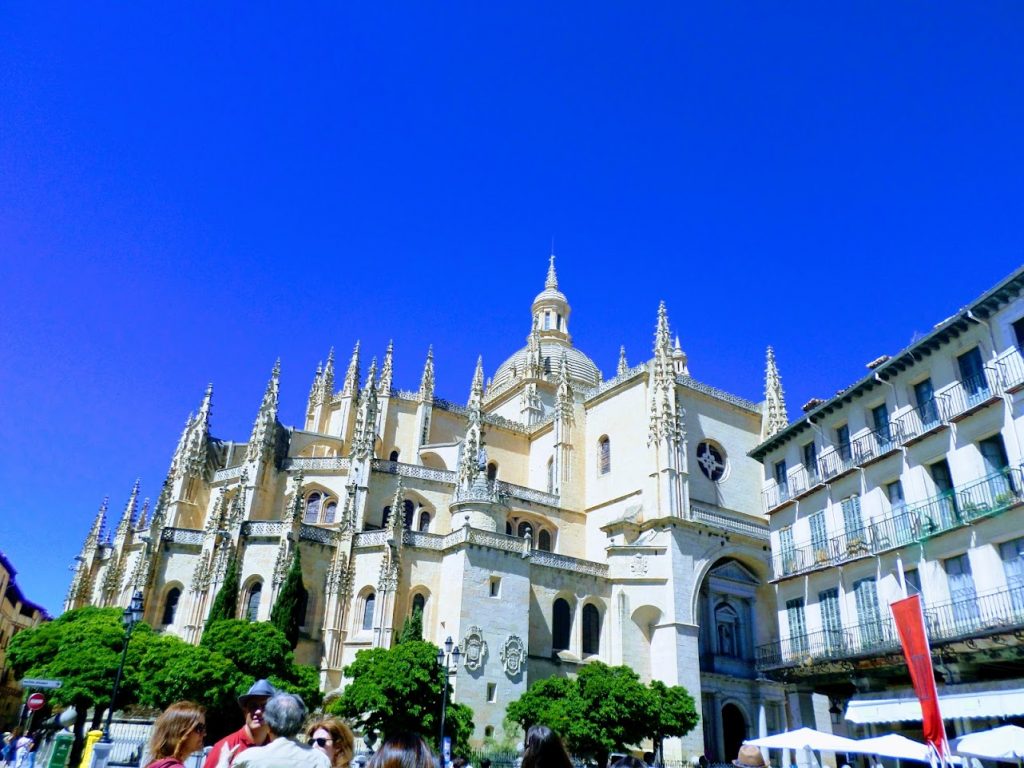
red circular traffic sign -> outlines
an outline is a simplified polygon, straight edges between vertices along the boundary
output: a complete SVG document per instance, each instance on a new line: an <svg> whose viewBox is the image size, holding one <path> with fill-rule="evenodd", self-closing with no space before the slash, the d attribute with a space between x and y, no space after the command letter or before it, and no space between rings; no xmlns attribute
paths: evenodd
<svg viewBox="0 0 1024 768"><path fill-rule="evenodd" d="M37 692L30 695L27 700L27 706L30 711L38 711L45 705L45 699L43 694Z"/></svg>

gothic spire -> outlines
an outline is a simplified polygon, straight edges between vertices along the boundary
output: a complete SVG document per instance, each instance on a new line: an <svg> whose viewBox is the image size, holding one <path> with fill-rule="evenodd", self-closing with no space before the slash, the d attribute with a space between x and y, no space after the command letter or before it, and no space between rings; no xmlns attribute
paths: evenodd
<svg viewBox="0 0 1024 768"><path fill-rule="evenodd" d="M393 341L389 340L383 361L378 390L379 396L384 397L389 397L392 389L393 375Z"/></svg>
<svg viewBox="0 0 1024 768"><path fill-rule="evenodd" d="M275 363L250 435L247 451L247 461L264 461L272 452L275 444L279 394L280 358Z"/></svg>
<svg viewBox="0 0 1024 768"><path fill-rule="evenodd" d="M476 369L474 374L468 406L468 422L465 436L460 447L457 470L458 481L461 486L468 488L476 478L483 460L483 437L481 405L482 401L483 379L483 368L482 357L478 357Z"/></svg>
<svg viewBox="0 0 1024 768"><path fill-rule="evenodd" d="M678 444L683 435L681 419L681 410L678 406L675 388L675 374L673 358L673 345L665 302L661 301L659 305L654 345L654 355L649 376L650 405L648 444L657 444L663 439L674 445Z"/></svg>
<svg viewBox="0 0 1024 768"><path fill-rule="evenodd" d="M616 373L617 376L621 376L628 372L629 367L626 356L626 351L623 344L620 348L618 363Z"/></svg>
<svg viewBox="0 0 1024 768"><path fill-rule="evenodd" d="M354 430L352 446L352 455L358 459L364 459L373 455L376 437L377 402L376 375L376 357L371 363L366 383L359 395L359 401Z"/></svg>
<svg viewBox="0 0 1024 768"><path fill-rule="evenodd" d="M357 341L354 348L346 373L343 384L342 395L350 397L357 395L359 390L360 374L360 342Z"/></svg>
<svg viewBox="0 0 1024 768"><path fill-rule="evenodd" d="M767 347L765 385L765 401L762 420L762 441L768 439L782 431L788 425L788 418L781 379L777 367L773 350L771 346Z"/></svg>
<svg viewBox="0 0 1024 768"><path fill-rule="evenodd" d="M543 360L539 332L535 326L527 338L527 353L524 374L525 378L536 378L538 379L543 377Z"/></svg>
<svg viewBox="0 0 1024 768"><path fill-rule="evenodd" d="M405 526L404 523L404 501L405 503L404 491L401 476L398 476L398 480L390 509L389 517L385 524L386 529L394 536L396 541L401 541L401 532Z"/></svg>
<svg viewBox="0 0 1024 768"><path fill-rule="evenodd" d="M109 501L109 497L104 497L100 506L93 524L87 536L83 546L82 555L94 551L101 544L106 527L106 519Z"/></svg>
<svg viewBox="0 0 1024 768"><path fill-rule="evenodd" d="M324 395L323 402L329 403L333 396L334 392L334 347L330 347L326 363L321 380L321 388Z"/></svg>
<svg viewBox="0 0 1024 768"><path fill-rule="evenodd" d="M136 530L143 530L146 528L148 521L148 517L150 505L150 498L146 497L143 502L141 510L136 523Z"/></svg>
<svg viewBox="0 0 1024 768"><path fill-rule="evenodd" d="M484 377L483 369L482 356L478 356L476 367L472 383L468 406L471 409L475 408L479 410L482 401Z"/></svg>
<svg viewBox="0 0 1024 768"><path fill-rule="evenodd" d="M427 402L433 399L435 383L432 344L428 349L427 356L420 382L419 397L421 401Z"/></svg>
<svg viewBox="0 0 1024 768"><path fill-rule="evenodd" d="M302 487L304 480L304 476L301 470L294 476L294 491L291 506L284 512L284 518L285 522L296 522L301 520L303 515L303 498Z"/></svg>
<svg viewBox="0 0 1024 768"><path fill-rule="evenodd" d="M673 360L673 370L676 375L689 375L686 353L682 349L678 335L676 335L672 354Z"/></svg>
<svg viewBox="0 0 1024 768"><path fill-rule="evenodd" d="M573 394L569 378L567 358L565 351L563 350L560 361L557 392L556 409L560 416L570 414L573 401Z"/></svg>
<svg viewBox="0 0 1024 768"><path fill-rule="evenodd" d="M116 537L123 539L132 528L135 518L137 510L137 501L140 484L140 479L136 479L131 492L116 533Z"/></svg>
<svg viewBox="0 0 1024 768"><path fill-rule="evenodd" d="M209 437L213 386L211 382L207 387L198 413L189 416L172 460L171 471L174 477L179 477L201 475L205 472L207 459L207 445Z"/></svg>

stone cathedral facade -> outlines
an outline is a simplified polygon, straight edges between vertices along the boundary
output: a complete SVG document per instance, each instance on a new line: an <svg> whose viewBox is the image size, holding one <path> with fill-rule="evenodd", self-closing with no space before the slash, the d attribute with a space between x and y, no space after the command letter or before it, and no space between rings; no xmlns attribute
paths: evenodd
<svg viewBox="0 0 1024 768"><path fill-rule="evenodd" d="M241 562L240 616L266 620L294 549L300 547L308 601L297 659L318 666L327 695L345 686L342 670L361 649L387 645L415 607L423 609L425 637L440 645L449 636L465 651L452 679L456 699L475 709L476 742L501 734L505 707L537 679L571 674L592 660L631 665L644 679L684 685L698 702L702 721L687 738L666 746L666 758L732 760L743 738L795 725L784 685L757 678L755 648L777 640L775 597L769 582L768 524L759 502L763 469L748 453L786 423L782 388L769 350L766 403L749 402L691 378L685 353L672 337L665 305L658 308L651 359L631 367L622 351L615 375L606 379L569 334L570 304L559 288L552 256L544 287L531 304L526 345L502 362L485 386L485 367L478 361L465 406L435 396L433 354L428 351L418 389L400 389L394 379L392 346L363 373L364 354L357 343L338 387L332 354L316 373L301 426L283 426L278 409L279 365L275 365L247 442L221 440L210 434L211 387L185 426L157 502L138 510L136 485L112 535L107 528L105 503L86 537L65 607L125 604L135 589L143 590L149 624L197 643L232 551Z"/></svg>

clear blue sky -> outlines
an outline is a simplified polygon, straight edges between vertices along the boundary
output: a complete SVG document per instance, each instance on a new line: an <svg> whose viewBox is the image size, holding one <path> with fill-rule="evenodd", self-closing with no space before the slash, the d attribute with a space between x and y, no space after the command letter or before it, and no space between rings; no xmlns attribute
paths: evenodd
<svg viewBox="0 0 1024 768"><path fill-rule="evenodd" d="M864 374L864 363L900 348L1024 262L1024 5L1017 3L524 3L336 3L270 10L251 4L5 4L0 11L0 490L0 539L28 596L58 611L71 575L68 569L102 497L109 494L115 522L136 476L155 498L186 416L214 381L213 431L221 438L245 440L275 357L282 358L282 421L300 423L315 366L334 344L343 364L359 337L368 358L395 340L397 386L416 387L428 343L436 349L439 396L464 401L479 352L489 373L525 340L531 298L540 290L553 236L576 343L610 375L622 343L634 363L649 356L658 300L664 297L696 378L760 401L765 347L775 345L792 419L807 398L834 392Z"/></svg>

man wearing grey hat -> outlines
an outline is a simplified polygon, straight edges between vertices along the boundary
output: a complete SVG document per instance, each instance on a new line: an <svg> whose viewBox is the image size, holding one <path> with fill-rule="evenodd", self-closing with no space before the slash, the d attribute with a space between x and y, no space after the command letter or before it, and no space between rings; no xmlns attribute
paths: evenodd
<svg viewBox="0 0 1024 768"><path fill-rule="evenodd" d="M214 744L205 761L203 768L218 768L218 763L223 762L222 768L231 765L238 754L250 747L262 746L267 740L269 732L264 717L264 709L268 701L277 691L267 680L262 679L255 682L246 693L238 697L238 702L245 716L245 723L241 729L228 735Z"/></svg>
<svg viewBox="0 0 1024 768"><path fill-rule="evenodd" d="M267 702L265 710L266 722L270 732L268 743L261 747L249 750L234 762L235 768L331 768L331 761L323 752L299 741L295 738L307 716L308 711L301 697L295 694L281 692L276 694Z"/></svg>

